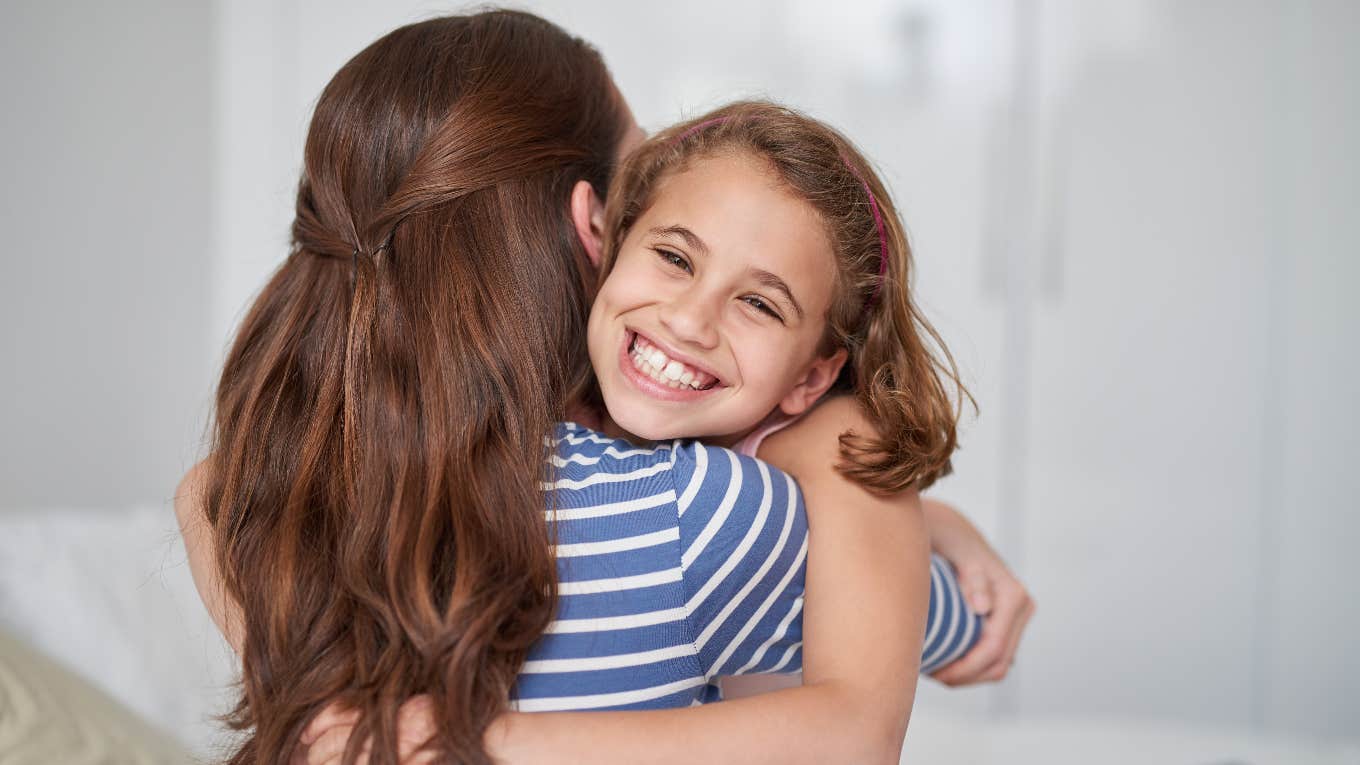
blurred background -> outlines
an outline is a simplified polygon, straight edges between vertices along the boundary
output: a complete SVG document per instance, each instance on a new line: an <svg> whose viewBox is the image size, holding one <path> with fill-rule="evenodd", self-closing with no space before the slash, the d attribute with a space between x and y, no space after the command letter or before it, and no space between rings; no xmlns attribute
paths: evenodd
<svg viewBox="0 0 1360 765"><path fill-rule="evenodd" d="M1360 4L1346 0L777 0L661 2L517 2L596 44L644 128L654 129L738 97L767 96L807 110L848 133L883 170L913 236L917 293L958 359L981 409L966 421L955 475L937 487L991 537L1040 604L1011 675L1003 684L954 691L923 680L904 762L1360 763L1360 565L1360 411L1360 258L1354 221L1360 210ZM222 738L211 718L230 697L231 659L194 595L169 500L180 474L200 456L214 377L241 312L284 255L306 124L319 90L344 61L393 26L466 7L451 3L290 0L19 2L0 9L5 300L0 301L0 628L60 662L196 754L210 754Z"/></svg>

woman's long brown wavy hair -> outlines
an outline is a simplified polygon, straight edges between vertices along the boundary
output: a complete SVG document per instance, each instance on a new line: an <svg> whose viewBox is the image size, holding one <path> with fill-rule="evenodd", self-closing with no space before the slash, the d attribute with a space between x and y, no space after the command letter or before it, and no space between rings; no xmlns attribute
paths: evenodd
<svg viewBox="0 0 1360 765"><path fill-rule="evenodd" d="M433 744L452 762L487 762L482 733L504 706L526 653L553 617L557 576L544 516L545 438L562 413L569 385L586 374L584 328L593 281L567 208L571 187L584 179L604 196L625 124L625 110L599 54L557 27L528 13L495 11L415 23L386 35L350 60L324 88L308 132L290 252L247 313L226 361L217 393L205 502L223 582L245 615L241 696L228 721L246 734L231 763L286 763L310 717L330 701L342 701L362 712L349 754L371 735L374 762L396 763L395 711L411 695L429 693L443 727Z"/></svg>
<svg viewBox="0 0 1360 765"><path fill-rule="evenodd" d="M904 226L881 179L853 143L828 125L799 112L770 102L746 101L729 104L656 133L632 153L616 175L607 206L604 255L600 277L606 278L617 252L633 225L652 204L660 182L700 158L728 152L748 153L767 162L774 177L819 213L834 249L837 277L820 352L827 356L843 346L850 356L832 390L852 394L878 431L874 434L845 433L840 437L841 473L872 490L883 494L925 488L951 471L951 457L957 446L957 423L963 402L973 400L961 382L952 356L911 295L912 257Z"/></svg>

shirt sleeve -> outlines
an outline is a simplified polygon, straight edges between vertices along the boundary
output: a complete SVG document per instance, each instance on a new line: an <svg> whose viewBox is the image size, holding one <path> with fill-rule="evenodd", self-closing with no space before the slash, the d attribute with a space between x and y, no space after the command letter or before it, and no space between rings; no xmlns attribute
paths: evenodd
<svg viewBox="0 0 1360 765"><path fill-rule="evenodd" d="M677 442L673 452L683 578L687 600L686 609L700 661L708 678L753 673L801 670L802 615L807 544L807 522L801 491L787 475L756 459L694 442Z"/></svg>
<svg viewBox="0 0 1360 765"><path fill-rule="evenodd" d="M955 570L948 561L937 555L932 555L930 568L931 586L929 607L920 674L933 673L963 656L979 640L983 619L964 601Z"/></svg>
<svg viewBox="0 0 1360 765"><path fill-rule="evenodd" d="M807 540L807 524L803 498L795 482L784 473L756 459L694 442L676 444L672 474L677 486L682 573L687 595L687 608L700 660L709 678L741 674L802 671L802 618ZM932 554L930 566L931 586L920 673L929 675L963 656L979 640L983 620L965 602L953 566L943 558Z"/></svg>

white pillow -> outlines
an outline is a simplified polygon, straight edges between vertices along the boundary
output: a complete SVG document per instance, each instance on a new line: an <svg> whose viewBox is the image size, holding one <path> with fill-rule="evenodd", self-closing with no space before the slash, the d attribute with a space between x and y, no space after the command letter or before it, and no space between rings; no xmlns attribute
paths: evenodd
<svg viewBox="0 0 1360 765"><path fill-rule="evenodd" d="M229 708L236 671L235 658L203 608L192 581L172 508L166 507L123 510L49 510L0 514L0 626L68 667L152 723L174 736L201 756L221 756L227 735L213 717Z"/></svg>

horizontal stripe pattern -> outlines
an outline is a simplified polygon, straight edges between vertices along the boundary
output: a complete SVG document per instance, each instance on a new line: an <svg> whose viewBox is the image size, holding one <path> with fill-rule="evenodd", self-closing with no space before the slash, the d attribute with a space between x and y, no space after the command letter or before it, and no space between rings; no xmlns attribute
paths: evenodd
<svg viewBox="0 0 1360 765"><path fill-rule="evenodd" d="M685 644L625 654L587 657L572 659L546 659L526 662L520 672L528 674L577 672L634 667L666 660L681 658L692 654L692 649Z"/></svg>
<svg viewBox="0 0 1360 765"><path fill-rule="evenodd" d="M654 495L614 502L566 508L557 508L545 510L545 514L549 521L575 520L620 515L670 504L677 500L674 490L665 490Z"/></svg>
<svg viewBox="0 0 1360 765"><path fill-rule="evenodd" d="M619 709L637 708L647 702L658 702L669 696L678 696L688 699L692 698L687 692L704 685L703 677L694 677L653 686L609 693L556 697L522 698L515 700L511 705L520 712L537 712L600 709L610 708ZM672 704L650 704L645 707L690 706L688 702L682 705Z"/></svg>
<svg viewBox="0 0 1360 765"><path fill-rule="evenodd" d="M528 711L686 707L703 697L705 678L697 659L685 604L677 503L681 488L674 475L671 448L641 448L565 423L551 440L556 449L547 483L553 489L546 513L553 534L559 572L558 602L555 617L523 666L513 693L517 709Z"/></svg>
<svg viewBox="0 0 1360 765"><path fill-rule="evenodd" d="M679 540L678 529L671 528L623 538L584 542L561 544L555 546L555 552L558 557L568 557L597 555L613 552L623 552L661 545Z"/></svg>
<svg viewBox="0 0 1360 765"><path fill-rule="evenodd" d="M558 583L558 596L610 592L644 588L658 585L681 582L683 571L677 567L630 576L625 576L602 579Z"/></svg>
<svg viewBox="0 0 1360 765"><path fill-rule="evenodd" d="M546 491L562 489L579 489L603 483L622 483L668 471L671 467L670 463L663 462L625 472L616 473L600 471L582 478L574 479L561 479L549 482L541 482L541 488Z"/></svg>
<svg viewBox="0 0 1360 765"><path fill-rule="evenodd" d="M716 676L753 672L795 672L801 670L803 586L807 544L806 519L796 485L784 474L751 458L688 441L655 448L642 448L566 423L547 441L553 445L550 507L545 510L554 538L559 574L557 611L546 632L531 651L514 689L513 704L521 711L673 708L719 700ZM963 605L952 570L942 561L932 561L932 596L926 656L941 667L975 641L979 625Z"/></svg>
<svg viewBox="0 0 1360 765"><path fill-rule="evenodd" d="M681 621L687 616L684 608L674 608L633 614L575 619L562 619L552 621L545 631L549 634L575 632L599 632L607 630L618 630Z"/></svg>

